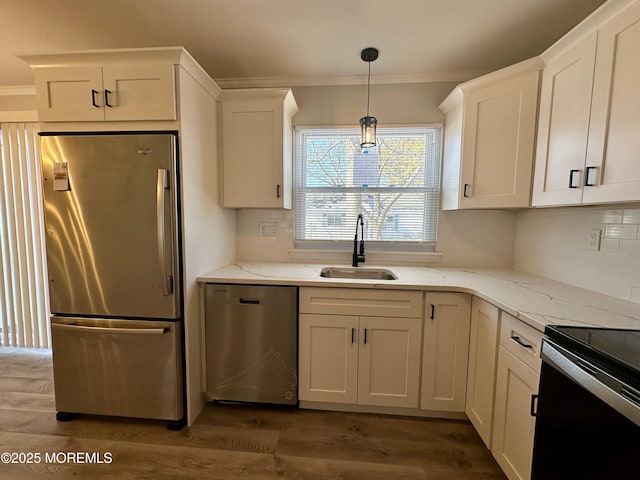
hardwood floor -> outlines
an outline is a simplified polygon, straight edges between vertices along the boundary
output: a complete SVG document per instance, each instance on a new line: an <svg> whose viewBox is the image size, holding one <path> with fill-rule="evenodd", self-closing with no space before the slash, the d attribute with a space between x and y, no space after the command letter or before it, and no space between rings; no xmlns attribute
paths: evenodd
<svg viewBox="0 0 640 480"><path fill-rule="evenodd" d="M249 479L388 480L501 479L505 477L469 422L376 415L231 405L209 405L193 426L178 432L168 430L164 423L90 416L81 416L69 422L55 421L51 359L49 352L0 348L0 452L13 452L16 463L0 463L0 477L13 480L46 478L67 479L101 478L112 479Z"/></svg>

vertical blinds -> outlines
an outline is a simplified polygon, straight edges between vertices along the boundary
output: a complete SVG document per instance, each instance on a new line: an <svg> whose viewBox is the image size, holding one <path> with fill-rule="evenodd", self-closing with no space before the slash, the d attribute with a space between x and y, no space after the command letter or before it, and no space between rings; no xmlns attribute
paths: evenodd
<svg viewBox="0 0 640 480"><path fill-rule="evenodd" d="M439 208L441 133L440 127L407 127L403 128L378 128L378 146L367 151L361 151L359 131L355 129L300 129L296 130L295 238L297 242L314 241L320 243L353 240L357 215L362 213L365 223L365 240L381 243L428 243L436 241L438 212Z"/></svg>
<svg viewBox="0 0 640 480"><path fill-rule="evenodd" d="M43 223L40 181L40 168L38 157L36 124L1 123L0 128L0 259L0 343L5 346L47 348L51 345L47 323L48 311Z"/></svg>

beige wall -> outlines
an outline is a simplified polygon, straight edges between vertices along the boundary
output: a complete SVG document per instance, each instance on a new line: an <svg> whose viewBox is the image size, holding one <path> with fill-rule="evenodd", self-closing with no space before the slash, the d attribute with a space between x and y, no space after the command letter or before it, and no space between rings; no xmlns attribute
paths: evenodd
<svg viewBox="0 0 640 480"><path fill-rule="evenodd" d="M437 107L457 83L439 82L438 83L386 84L371 86L370 114L378 118L379 126L396 124L443 123L444 117ZM366 85L360 86L342 86L296 87L292 89L298 105L299 110L293 121L296 126L358 125L358 119L366 114Z"/></svg>
<svg viewBox="0 0 640 480"><path fill-rule="evenodd" d="M37 122L35 91L32 87L0 87L0 122Z"/></svg>
<svg viewBox="0 0 640 480"><path fill-rule="evenodd" d="M36 108L35 97L34 95L0 95L0 111L4 112L9 111L35 111Z"/></svg>

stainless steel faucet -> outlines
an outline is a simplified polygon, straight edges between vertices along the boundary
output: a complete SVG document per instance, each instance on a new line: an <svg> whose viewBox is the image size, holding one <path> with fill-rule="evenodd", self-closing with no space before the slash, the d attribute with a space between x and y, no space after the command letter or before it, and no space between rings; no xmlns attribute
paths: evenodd
<svg viewBox="0 0 640 480"><path fill-rule="evenodd" d="M357 217L355 233L354 239L354 243L352 259L352 266L357 267L359 262L365 263L364 230L363 214L359 214ZM358 226L360 226L360 231L359 252L358 250Z"/></svg>

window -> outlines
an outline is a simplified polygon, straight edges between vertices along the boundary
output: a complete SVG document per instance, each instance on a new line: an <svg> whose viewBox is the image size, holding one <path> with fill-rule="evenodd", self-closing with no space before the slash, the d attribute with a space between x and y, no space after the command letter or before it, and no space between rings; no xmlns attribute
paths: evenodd
<svg viewBox="0 0 640 480"><path fill-rule="evenodd" d="M440 176L441 127L378 128L378 146L367 151L361 151L359 129L314 129L300 128L296 130L295 238L297 247L323 246L353 241L357 215L362 213L365 221L365 240L376 246L384 247L392 244L394 248L433 248L436 239L439 204Z"/></svg>

